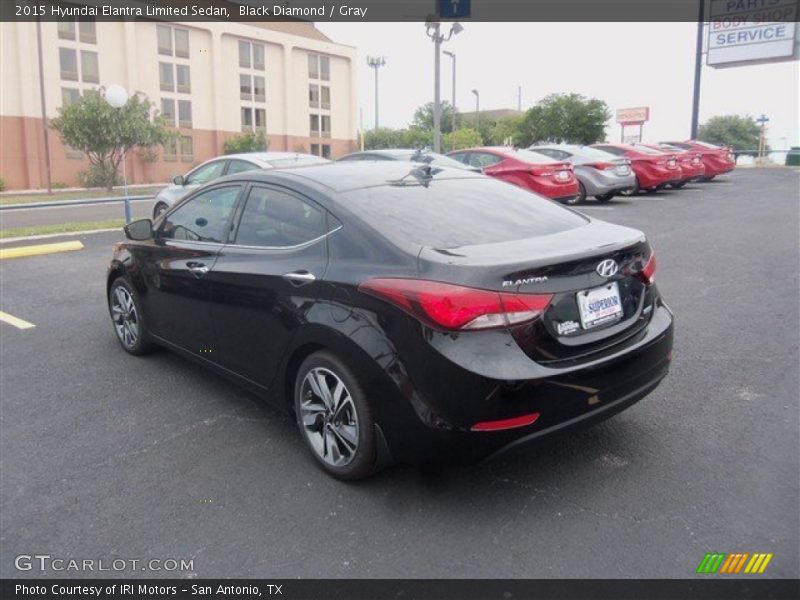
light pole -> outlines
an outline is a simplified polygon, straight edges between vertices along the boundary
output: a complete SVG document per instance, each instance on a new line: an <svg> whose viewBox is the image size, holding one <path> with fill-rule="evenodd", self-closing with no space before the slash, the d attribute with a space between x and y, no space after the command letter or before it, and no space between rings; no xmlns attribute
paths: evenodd
<svg viewBox="0 0 800 600"><path fill-rule="evenodd" d="M479 91L477 89L473 89L471 93L475 95L476 101L476 112L475 123L476 131L479 131L480 117L479 113L480 109Z"/></svg>
<svg viewBox="0 0 800 600"><path fill-rule="evenodd" d="M455 135L456 129L456 53L444 50L444 54L449 56L452 60L452 99L451 103L452 117L451 150L456 150L456 139Z"/></svg>
<svg viewBox="0 0 800 600"><path fill-rule="evenodd" d="M129 96L125 88L120 85L112 84L107 87L105 91L105 99L113 108L120 109L127 104ZM132 219L130 200L127 187L126 160L126 150L123 146L122 151L123 177L124 191L125 198L124 201L125 219L126 223L130 223Z"/></svg>
<svg viewBox="0 0 800 600"><path fill-rule="evenodd" d="M695 71L694 76L693 97L690 139L694 140L697 138L699 115L700 92L701 88L702 58L704 22L704 14L705 0L699 0L696 40Z"/></svg>
<svg viewBox="0 0 800 600"><path fill-rule="evenodd" d="M435 67L434 80L434 146L433 151L437 153L441 151L441 122L440 87L440 51L442 43L450 40L453 35L458 35L464 28L458 23L453 23L447 36L441 34L439 21L428 21L426 24L426 33L430 39L434 41L435 54L434 63Z"/></svg>
<svg viewBox="0 0 800 600"><path fill-rule="evenodd" d="M367 56L367 64L374 69L375 77L374 75L375 95L375 129L377 130L379 126L379 98L378 75L379 68L385 65L385 57L375 57Z"/></svg>

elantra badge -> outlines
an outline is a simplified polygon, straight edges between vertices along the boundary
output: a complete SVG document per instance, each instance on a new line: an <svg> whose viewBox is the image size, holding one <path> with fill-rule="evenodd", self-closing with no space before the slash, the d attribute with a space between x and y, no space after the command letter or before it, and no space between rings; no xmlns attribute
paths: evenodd
<svg viewBox="0 0 800 600"><path fill-rule="evenodd" d="M611 259L606 259L598 264L596 268L596 272L601 276L605 278L613 277L618 271L618 265L615 260Z"/></svg>
<svg viewBox="0 0 800 600"><path fill-rule="evenodd" d="M536 277L531 277L514 280L504 280L502 283L502 287L517 287L534 283L542 283L548 280L547 276L534 276Z"/></svg>

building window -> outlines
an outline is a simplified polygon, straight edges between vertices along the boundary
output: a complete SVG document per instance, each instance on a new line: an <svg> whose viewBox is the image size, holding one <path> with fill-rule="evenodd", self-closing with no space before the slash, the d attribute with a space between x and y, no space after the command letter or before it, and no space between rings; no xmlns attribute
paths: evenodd
<svg viewBox="0 0 800 600"><path fill-rule="evenodd" d="M320 98L319 85L315 84L309 84L309 106L313 108L319 108Z"/></svg>
<svg viewBox="0 0 800 600"><path fill-rule="evenodd" d="M317 55L309 54L308 57L308 74L309 78L314 79L319 79L319 58Z"/></svg>
<svg viewBox="0 0 800 600"><path fill-rule="evenodd" d="M163 155L163 160L173 162L177 160L178 142L174 137L166 141L163 147L164 148Z"/></svg>
<svg viewBox="0 0 800 600"><path fill-rule="evenodd" d="M263 44L253 44L253 68L259 70L265 70L265 52Z"/></svg>
<svg viewBox="0 0 800 600"><path fill-rule="evenodd" d="M78 76L77 53L75 49L61 48L59 50L61 79L78 81Z"/></svg>
<svg viewBox="0 0 800 600"><path fill-rule="evenodd" d="M320 119L319 115L312 114L310 117L310 137L319 137L320 131L319 132Z"/></svg>
<svg viewBox="0 0 800 600"><path fill-rule="evenodd" d="M58 37L61 39L71 40L75 40L76 35L75 22L73 21L59 21L57 26L58 30Z"/></svg>
<svg viewBox="0 0 800 600"><path fill-rule="evenodd" d="M255 122L255 126L256 130L266 130L266 113L265 109L261 108L254 109Z"/></svg>
<svg viewBox="0 0 800 600"><path fill-rule="evenodd" d="M328 115L322 115L321 118L322 132L321 130L322 137L328 138L331 137L331 117Z"/></svg>
<svg viewBox="0 0 800 600"><path fill-rule="evenodd" d="M80 42L84 43L97 44L96 29L96 23L93 21L80 21L78 24Z"/></svg>
<svg viewBox="0 0 800 600"><path fill-rule="evenodd" d="M261 76L254 76L253 81L254 100L258 102L266 102L265 78Z"/></svg>
<svg viewBox="0 0 800 600"><path fill-rule="evenodd" d="M320 78L326 81L330 80L330 61L329 57L325 56L320 56Z"/></svg>
<svg viewBox="0 0 800 600"><path fill-rule="evenodd" d="M252 100L252 79L250 75L244 74L240 74L240 98L244 100Z"/></svg>
<svg viewBox="0 0 800 600"><path fill-rule="evenodd" d="M170 127L175 127L176 122L175 120L176 116L175 111L175 99L161 99L161 115Z"/></svg>
<svg viewBox="0 0 800 600"><path fill-rule="evenodd" d="M182 162L193 162L194 159L193 154L193 138L190 136L181 136L180 141L180 154Z"/></svg>
<svg viewBox="0 0 800 600"><path fill-rule="evenodd" d="M330 98L330 87L326 86L321 86L320 90L321 92L321 108L326 109L330 109L331 105Z"/></svg>
<svg viewBox="0 0 800 600"><path fill-rule="evenodd" d="M322 147L322 152L321 154L323 158L330 159L331 157L331 146L328 144L323 144Z"/></svg>
<svg viewBox="0 0 800 600"><path fill-rule="evenodd" d="M253 119L252 108L242 107L241 110L241 127L243 132L252 131Z"/></svg>
<svg viewBox="0 0 800 600"><path fill-rule="evenodd" d="M190 57L189 44L189 31L185 29L174 28L174 35L175 57L188 58Z"/></svg>
<svg viewBox="0 0 800 600"><path fill-rule="evenodd" d="M98 55L96 52L86 51L81 51L81 78L83 82L90 83L99 83L99 72Z"/></svg>
<svg viewBox="0 0 800 600"><path fill-rule="evenodd" d="M182 128L192 128L192 108L191 101L185 100L178 100L178 126Z"/></svg>
<svg viewBox="0 0 800 600"><path fill-rule="evenodd" d="M177 91L181 93L191 93L190 68L188 65L183 65L179 64L175 65L176 75L176 83Z"/></svg>
<svg viewBox="0 0 800 600"><path fill-rule="evenodd" d="M167 63L159 62L159 67L160 89L163 91L174 91L174 81L173 64Z"/></svg>
<svg viewBox="0 0 800 600"><path fill-rule="evenodd" d="M320 145L315 143L314 143L310 145L310 153L313 155L319 156L320 154Z"/></svg>
<svg viewBox="0 0 800 600"><path fill-rule="evenodd" d="M238 41L239 57L239 66L245 68L251 68L251 43L244 41Z"/></svg>
<svg viewBox="0 0 800 600"><path fill-rule="evenodd" d="M172 56L173 52L172 41L172 34L170 26L157 25L156 29L157 33L158 53L164 55Z"/></svg>
<svg viewBox="0 0 800 600"><path fill-rule="evenodd" d="M62 88L62 107L66 107L78 101L81 97L80 90L73 88Z"/></svg>

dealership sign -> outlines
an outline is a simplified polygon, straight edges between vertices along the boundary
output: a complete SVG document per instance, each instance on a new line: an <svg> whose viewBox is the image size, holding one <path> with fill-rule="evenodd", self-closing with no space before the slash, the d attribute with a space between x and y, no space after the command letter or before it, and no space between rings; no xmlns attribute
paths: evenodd
<svg viewBox="0 0 800 600"><path fill-rule="evenodd" d="M630 108L618 109L616 115L616 121L620 124L641 124L649 120L649 107L637 107L635 108Z"/></svg>
<svg viewBox="0 0 800 600"><path fill-rule="evenodd" d="M797 37L798 31L797 24L799 0L710 0L707 54L707 65L714 67L725 67L797 59L800 45Z"/></svg>

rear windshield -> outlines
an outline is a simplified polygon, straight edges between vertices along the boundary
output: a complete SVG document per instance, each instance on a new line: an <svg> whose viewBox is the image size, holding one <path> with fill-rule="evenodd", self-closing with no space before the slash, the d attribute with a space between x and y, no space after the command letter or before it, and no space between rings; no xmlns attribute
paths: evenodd
<svg viewBox="0 0 800 600"><path fill-rule="evenodd" d="M488 178L433 179L428 188L419 185L371 187L353 190L342 195L340 202L376 230L399 245L416 244L438 248L447 248L503 242L549 235L582 226L589 220L551 201L512 185Z"/></svg>
<svg viewBox="0 0 800 600"><path fill-rule="evenodd" d="M698 145L699 145L708 149L721 149L721 147L717 145L712 144L700 141L699 141L694 142Z"/></svg>
<svg viewBox="0 0 800 600"><path fill-rule="evenodd" d="M521 149L507 153L520 160L531 163L545 163L564 162L554 160L552 157L530 150Z"/></svg>
<svg viewBox="0 0 800 600"><path fill-rule="evenodd" d="M615 159L616 155L613 154L604 150L588 147L582 147L576 152L579 156L591 159L602 160L608 160Z"/></svg>
<svg viewBox="0 0 800 600"><path fill-rule="evenodd" d="M295 157L278 159L273 159L268 162L275 168L286 168L298 166L302 166L322 164L330 162L329 160L320 157L308 156L299 156Z"/></svg>
<svg viewBox="0 0 800 600"><path fill-rule="evenodd" d="M452 158L441 154L430 152L426 152L421 155L422 162L426 162L426 158L430 160L430 164L442 167L443 168L453 168L462 169L469 168L467 165ZM398 160L411 161L414 155L413 153L399 153L395 155Z"/></svg>

